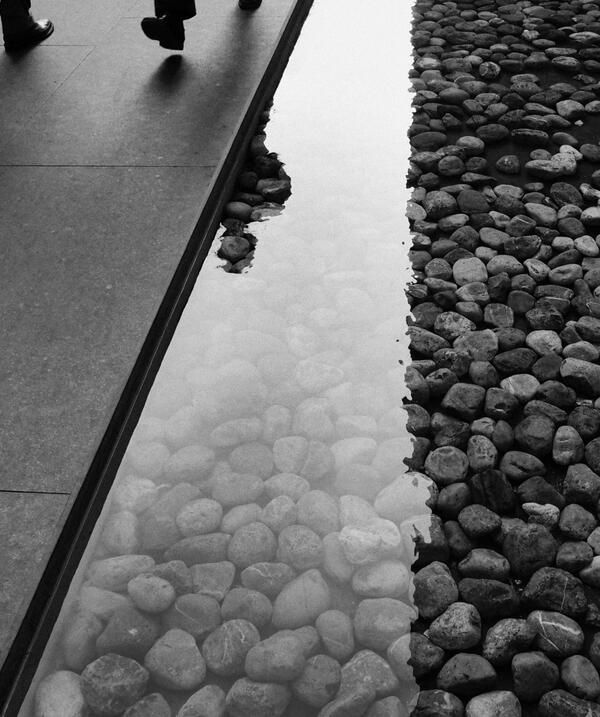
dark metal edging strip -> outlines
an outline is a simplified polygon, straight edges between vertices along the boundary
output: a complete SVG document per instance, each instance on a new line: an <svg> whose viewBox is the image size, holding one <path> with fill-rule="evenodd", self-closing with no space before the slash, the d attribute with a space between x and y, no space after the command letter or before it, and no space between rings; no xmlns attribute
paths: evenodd
<svg viewBox="0 0 600 717"><path fill-rule="evenodd" d="M245 150L256 126L259 113L278 85L313 0L297 0L281 32L273 55L254 95L248 105L242 121L218 172L193 232L172 279L94 458L75 500L28 609L0 671L0 708L3 717L16 717L24 699L77 567L108 494L157 372L210 247L220 221L221 213L245 157Z"/></svg>

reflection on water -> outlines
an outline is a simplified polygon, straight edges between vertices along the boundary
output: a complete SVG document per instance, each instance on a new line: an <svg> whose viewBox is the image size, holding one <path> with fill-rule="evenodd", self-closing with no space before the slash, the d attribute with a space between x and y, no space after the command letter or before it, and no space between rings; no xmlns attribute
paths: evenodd
<svg viewBox="0 0 600 717"><path fill-rule="evenodd" d="M367 18L360 0L317 0L276 97L268 138L285 159L295 187L284 214L257 226L258 245L252 269L238 276L220 271L216 240L158 376L39 671L36 714L82 717L85 701L102 715L125 715L199 716L227 715L332 714L343 703L367 707L376 699L402 716L415 687L407 661L409 624L416 616L410 600L414 525L427 532L427 482L418 474L407 474L403 459L411 453L405 426L403 364L407 362L404 284L408 278L404 186L407 144L398 129L408 125L408 11L395 0L381 0ZM36 715L30 696L21 713Z"/></svg>

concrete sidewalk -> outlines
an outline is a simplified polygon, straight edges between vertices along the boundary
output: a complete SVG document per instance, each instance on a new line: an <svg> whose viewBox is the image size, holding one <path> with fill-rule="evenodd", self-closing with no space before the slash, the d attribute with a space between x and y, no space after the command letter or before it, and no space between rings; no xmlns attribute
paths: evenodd
<svg viewBox="0 0 600 717"><path fill-rule="evenodd" d="M265 0L257 13L240 12L235 0L198 0L198 16L186 24L187 39L184 54L174 56L143 36L138 21L153 11L151 0L102 0L33 0L35 17L51 17L57 28L50 39L23 55L0 54L0 397L0 665L5 658L71 507L96 451L219 170L295 6L304 0Z"/></svg>

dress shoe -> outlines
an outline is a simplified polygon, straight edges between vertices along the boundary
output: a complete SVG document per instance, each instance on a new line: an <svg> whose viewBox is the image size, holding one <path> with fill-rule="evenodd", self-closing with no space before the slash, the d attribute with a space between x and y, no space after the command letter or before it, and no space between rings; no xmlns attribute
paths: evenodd
<svg viewBox="0 0 600 717"><path fill-rule="evenodd" d="M254 10L258 9L261 5L262 0L238 0L238 4L240 9L245 10Z"/></svg>
<svg viewBox="0 0 600 717"><path fill-rule="evenodd" d="M142 19L141 24L142 30L148 38L158 41L161 47L172 50L182 50L184 45L185 35L183 21L178 18L174 18L166 15L159 18L153 17L147 17Z"/></svg>
<svg viewBox="0 0 600 717"><path fill-rule="evenodd" d="M5 35L4 40L5 50L9 52L22 50L37 44L49 37L54 32L54 25L49 19L43 19L32 23L33 24L26 29L18 33Z"/></svg>

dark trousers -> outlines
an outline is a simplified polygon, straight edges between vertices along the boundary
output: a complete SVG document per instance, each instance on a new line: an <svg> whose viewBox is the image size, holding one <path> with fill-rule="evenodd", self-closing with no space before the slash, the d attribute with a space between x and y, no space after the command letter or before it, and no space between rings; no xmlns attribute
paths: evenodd
<svg viewBox="0 0 600 717"><path fill-rule="evenodd" d="M4 37L16 34L28 28L33 21L30 12L31 5L30 0L0 0L0 18Z"/></svg>
<svg viewBox="0 0 600 717"><path fill-rule="evenodd" d="M158 18L164 15L169 15L175 18L183 20L189 19L195 16L196 14L195 0L154 0L155 6L155 13Z"/></svg>

